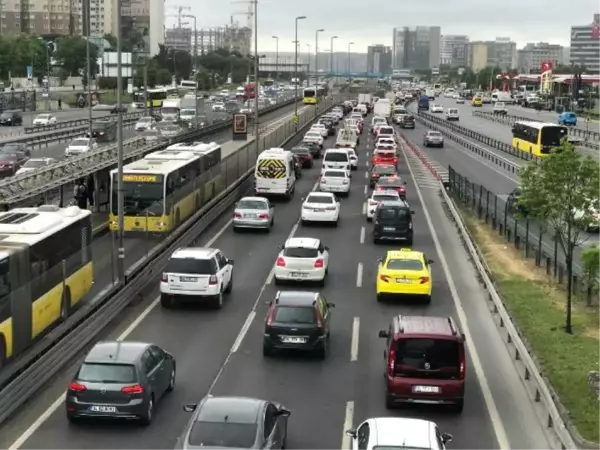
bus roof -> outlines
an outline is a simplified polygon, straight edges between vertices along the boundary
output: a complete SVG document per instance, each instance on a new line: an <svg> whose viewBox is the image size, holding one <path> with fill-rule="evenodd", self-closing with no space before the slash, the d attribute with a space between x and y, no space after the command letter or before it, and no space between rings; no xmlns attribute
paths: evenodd
<svg viewBox="0 0 600 450"><path fill-rule="evenodd" d="M555 123L549 123L530 121L517 121L513 124L515 125L519 124L520 125L527 126L532 128L539 129L547 127L555 127L566 128L562 125L559 125Z"/></svg>
<svg viewBox="0 0 600 450"><path fill-rule="evenodd" d="M185 151L197 153L206 153L221 149L221 146L215 142L208 143L200 142L193 142L191 143L178 143L170 146L165 150L170 150Z"/></svg>
<svg viewBox="0 0 600 450"><path fill-rule="evenodd" d="M148 173L166 175L186 165L191 161L195 159L200 159L200 156L190 152L172 151L165 150L154 152L147 155L143 159L132 162L124 166L123 173L134 173L141 174ZM118 169L112 169L110 175L116 175Z"/></svg>
<svg viewBox="0 0 600 450"><path fill-rule="evenodd" d="M91 211L87 210L83 210L76 206L70 206L66 208L60 208L55 205L43 205L38 207L24 208L16 208L9 211L0 213L0 246L4 243L18 243L32 245L76 222L91 216Z"/></svg>

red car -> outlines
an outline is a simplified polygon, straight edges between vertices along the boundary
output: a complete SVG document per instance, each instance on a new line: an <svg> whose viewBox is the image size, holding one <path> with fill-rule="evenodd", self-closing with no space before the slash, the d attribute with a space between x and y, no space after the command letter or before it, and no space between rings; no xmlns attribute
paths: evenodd
<svg viewBox="0 0 600 450"><path fill-rule="evenodd" d="M390 176L381 176L376 183L375 190L385 191L386 190L396 190L402 200L406 199L406 182L402 180L400 176L396 175Z"/></svg>
<svg viewBox="0 0 600 450"><path fill-rule="evenodd" d="M392 176L397 175L397 169L395 165L387 164L379 164L372 167L369 174L369 184L370 188L373 188L377 182L381 177Z"/></svg>
<svg viewBox="0 0 600 450"><path fill-rule="evenodd" d="M379 337L386 340L385 353L386 407L391 408L403 403L415 403L449 405L457 412L462 412L464 401L466 370L466 354L464 346L464 337L451 317L415 316L406 316L400 315L393 318L388 330L380 330Z"/></svg>
<svg viewBox="0 0 600 450"><path fill-rule="evenodd" d="M395 151L392 147L384 149L377 147L373 152L371 159L371 165L374 166L382 164L391 165L397 166L398 162L398 158Z"/></svg>

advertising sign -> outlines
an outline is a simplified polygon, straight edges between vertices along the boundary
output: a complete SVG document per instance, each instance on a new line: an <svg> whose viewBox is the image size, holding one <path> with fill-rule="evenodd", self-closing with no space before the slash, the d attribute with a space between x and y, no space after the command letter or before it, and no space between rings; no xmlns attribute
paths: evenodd
<svg viewBox="0 0 600 450"><path fill-rule="evenodd" d="M243 114L235 114L233 117L233 140L247 140L247 115Z"/></svg>

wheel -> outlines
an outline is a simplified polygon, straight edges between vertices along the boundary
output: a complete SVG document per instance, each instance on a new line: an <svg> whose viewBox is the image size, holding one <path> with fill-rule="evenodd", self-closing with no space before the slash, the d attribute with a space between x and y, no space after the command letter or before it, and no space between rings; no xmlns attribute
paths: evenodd
<svg viewBox="0 0 600 450"><path fill-rule="evenodd" d="M379 239L375 237L373 237L373 244L379 244Z"/></svg>
<svg viewBox="0 0 600 450"><path fill-rule="evenodd" d="M338 225L339 220L335 220L333 223L333 227L337 227Z"/></svg>
<svg viewBox="0 0 600 450"><path fill-rule="evenodd" d="M464 399L460 399L451 407L452 411L456 413L462 413L464 405Z"/></svg>
<svg viewBox="0 0 600 450"><path fill-rule="evenodd" d="M269 357L273 356L273 349L269 346L265 344L263 344L263 348L262 351L264 357Z"/></svg>
<svg viewBox="0 0 600 450"><path fill-rule="evenodd" d="M426 297L425 295L425 303L427 304L431 303L431 295L427 295Z"/></svg>
<svg viewBox="0 0 600 450"><path fill-rule="evenodd" d="M78 424L79 420L79 417L76 416L68 413L67 412L66 416L69 423L74 424Z"/></svg>
<svg viewBox="0 0 600 450"><path fill-rule="evenodd" d="M366 217L367 222L372 222L373 219L372 218L367 216L367 219Z"/></svg>
<svg viewBox="0 0 600 450"><path fill-rule="evenodd" d="M232 274L231 278L224 292L227 294L231 293L233 286L233 274Z"/></svg>
<svg viewBox="0 0 600 450"><path fill-rule="evenodd" d="M171 392L173 391L175 387L176 377L176 370L175 366L174 366L171 372L169 380L169 384L166 390L167 392Z"/></svg>
<svg viewBox="0 0 600 450"><path fill-rule="evenodd" d="M440 148L444 148L444 147L443 143L441 146L440 144Z"/></svg>
<svg viewBox="0 0 600 450"><path fill-rule="evenodd" d="M154 396L153 393L148 403L148 406L146 411L141 417L140 415L140 419L143 425L147 426L151 424L153 418L154 400Z"/></svg>
<svg viewBox="0 0 600 450"><path fill-rule="evenodd" d="M0 370L5 366L6 362L6 346L3 335L0 335Z"/></svg>
<svg viewBox="0 0 600 450"><path fill-rule="evenodd" d="M317 358L322 360L326 359L328 351L328 340L324 340L322 347L318 349L315 351L315 355Z"/></svg>
<svg viewBox="0 0 600 450"><path fill-rule="evenodd" d="M376 296L377 302L383 302L383 296L381 294L377 293Z"/></svg>
<svg viewBox="0 0 600 450"><path fill-rule="evenodd" d="M318 285L322 287L325 286L326 282L326 277L327 279L326 274L322 279L317 282Z"/></svg>
<svg viewBox="0 0 600 450"><path fill-rule="evenodd" d="M279 286L283 284L282 280L278 279L279 278L274 277L274 284Z"/></svg>
<svg viewBox="0 0 600 450"><path fill-rule="evenodd" d="M223 294L223 290L221 290L214 300L214 301L213 305L215 309L221 309L223 305L223 300L224 295Z"/></svg>
<svg viewBox="0 0 600 450"><path fill-rule="evenodd" d="M63 292L61 303L60 317L63 321L67 319L69 316L71 312L71 299L70 288L67 286Z"/></svg>
<svg viewBox="0 0 600 450"><path fill-rule="evenodd" d="M387 409L396 409L396 405L394 401L393 402L393 397L386 393L385 405Z"/></svg>
<svg viewBox="0 0 600 450"><path fill-rule="evenodd" d="M413 244L413 238L411 238L407 240L407 244L410 248Z"/></svg>
<svg viewBox="0 0 600 450"><path fill-rule="evenodd" d="M174 307L175 303L172 297L171 296L163 295L161 293L161 299L160 297L162 307L170 309L170 308Z"/></svg>

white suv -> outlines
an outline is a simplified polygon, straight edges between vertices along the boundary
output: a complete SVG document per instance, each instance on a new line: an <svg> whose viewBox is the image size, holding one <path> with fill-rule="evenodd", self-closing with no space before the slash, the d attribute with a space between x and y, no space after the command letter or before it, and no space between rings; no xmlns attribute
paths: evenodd
<svg viewBox="0 0 600 450"><path fill-rule="evenodd" d="M233 260L228 260L220 250L211 248L188 247L179 249L174 252L168 262L160 282L161 302L162 307L171 307L181 301L210 301L213 306L218 309L222 307L225 294L231 292L233 284Z"/></svg>
<svg viewBox="0 0 600 450"><path fill-rule="evenodd" d="M294 237L286 241L277 258L275 265L274 276L275 284L280 284L285 281L299 281L318 282L323 286L328 275L329 249L319 239L311 238Z"/></svg>

